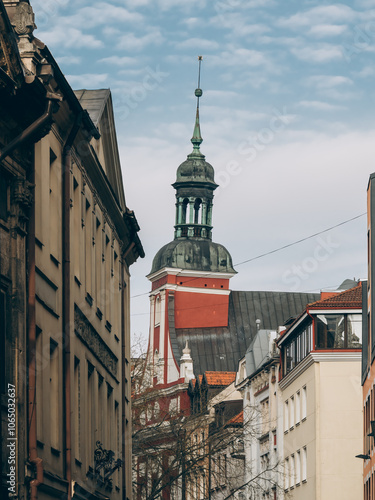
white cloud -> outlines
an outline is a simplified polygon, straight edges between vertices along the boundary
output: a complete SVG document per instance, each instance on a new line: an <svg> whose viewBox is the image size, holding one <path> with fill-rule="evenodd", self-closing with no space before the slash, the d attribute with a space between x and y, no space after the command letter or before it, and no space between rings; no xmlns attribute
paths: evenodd
<svg viewBox="0 0 375 500"><path fill-rule="evenodd" d="M54 27L54 29L42 33L42 41L48 45L53 45L58 47L79 49L84 48L95 49L103 47L104 45L102 41L93 35L84 33L80 30L75 28L60 25Z"/></svg>
<svg viewBox="0 0 375 500"><path fill-rule="evenodd" d="M183 41L184 42L180 42L173 44L179 49L192 49L207 50L209 51L214 50L218 50L219 46L218 42L206 39L200 38L190 38Z"/></svg>
<svg viewBox="0 0 375 500"><path fill-rule="evenodd" d="M327 102L312 100L303 100L298 103L298 106L306 108L309 108L320 111L335 111L345 109L345 107L328 103Z"/></svg>
<svg viewBox="0 0 375 500"><path fill-rule="evenodd" d="M139 51L143 50L146 46L153 45L159 45L164 41L163 36L159 30L155 30L145 35L141 36L137 36L133 33L128 33L120 37L117 43L117 48L122 49L128 51Z"/></svg>
<svg viewBox="0 0 375 500"><path fill-rule="evenodd" d="M99 63L109 64L117 66L122 66L133 65L137 63L137 59L132 57L114 55L98 60L98 64Z"/></svg>
<svg viewBox="0 0 375 500"><path fill-rule="evenodd" d="M108 74L98 74L93 74L70 75L66 75L66 78L73 88L97 88L103 85L108 79Z"/></svg>
<svg viewBox="0 0 375 500"><path fill-rule="evenodd" d="M308 84L320 89L324 89L331 88L344 85L353 85L353 81L348 77L340 75L315 75L308 78L307 81Z"/></svg>
<svg viewBox="0 0 375 500"><path fill-rule="evenodd" d="M341 47L332 45L325 44L325 45L318 46L312 47L314 46L294 47L289 50L294 56L301 60L310 62L321 63L327 63L339 59L343 59L343 53Z"/></svg>
<svg viewBox="0 0 375 500"><path fill-rule="evenodd" d="M288 18L282 18L277 21L277 25L281 27L293 29L322 24L326 24L347 22L351 22L358 18L358 13L348 6L341 4L335 4L337 5L318 6L304 12L300 12L291 16Z"/></svg>
<svg viewBox="0 0 375 500"><path fill-rule="evenodd" d="M257 50L249 49L241 47L230 47L229 49L224 51L218 55L212 55L207 61L207 63L214 66L231 67L236 66L240 66L243 68L247 67L270 66L270 62L265 54Z"/></svg>
<svg viewBox="0 0 375 500"><path fill-rule="evenodd" d="M347 26L345 25L323 24L319 24L311 27L308 33L310 35L312 35L318 38L322 38L341 35L343 32L347 30Z"/></svg>
<svg viewBox="0 0 375 500"><path fill-rule="evenodd" d="M65 66L69 65L73 65L80 64L82 60L81 57L77 56L68 55L64 56L60 56L56 57L56 59L58 63Z"/></svg>

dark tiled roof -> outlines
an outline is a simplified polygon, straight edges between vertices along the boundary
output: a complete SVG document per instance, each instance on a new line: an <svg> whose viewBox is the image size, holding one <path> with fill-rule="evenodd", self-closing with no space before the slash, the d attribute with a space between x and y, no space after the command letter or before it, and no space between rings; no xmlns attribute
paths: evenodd
<svg viewBox="0 0 375 500"><path fill-rule="evenodd" d="M305 309L307 304L319 300L320 294L291 292L245 291L231 291L229 299L229 315L227 327L210 328L174 329L173 295L170 294L169 305L170 333L174 355L178 362L181 357L183 348L188 340L194 365L194 371L195 375L204 373L206 371L236 371L238 361L245 353L257 330L256 320L261 319L260 328L264 329L275 330L292 316L296 316Z"/></svg>
<svg viewBox="0 0 375 500"><path fill-rule="evenodd" d="M349 308L362 309L362 283L359 283L358 285L351 289L342 292L322 300L319 300L308 305L308 310L316 309L335 308Z"/></svg>

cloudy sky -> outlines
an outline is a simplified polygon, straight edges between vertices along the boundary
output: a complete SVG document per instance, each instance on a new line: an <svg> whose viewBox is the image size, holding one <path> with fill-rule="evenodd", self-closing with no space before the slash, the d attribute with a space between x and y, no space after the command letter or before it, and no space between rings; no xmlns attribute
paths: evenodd
<svg viewBox="0 0 375 500"><path fill-rule="evenodd" d="M258 290L313 291L337 287L346 278L365 278L366 273L366 191L369 174L375 170L375 0L364 0L336 3L320 0L107 0L33 0L38 29L34 34L48 45L73 88L112 88L127 203L135 212L142 230L140 234L147 256L132 267L132 316L132 333L148 335L148 283L145 276L150 270L153 257L158 249L173 238L175 171L192 149L190 142L195 116L194 90L197 80L197 56L203 54L201 115L202 151L216 170L216 180L220 185L215 198L213 240L225 245L231 253L238 274L232 281L232 289ZM354 220L270 255L260 256L335 226L350 219Z"/></svg>

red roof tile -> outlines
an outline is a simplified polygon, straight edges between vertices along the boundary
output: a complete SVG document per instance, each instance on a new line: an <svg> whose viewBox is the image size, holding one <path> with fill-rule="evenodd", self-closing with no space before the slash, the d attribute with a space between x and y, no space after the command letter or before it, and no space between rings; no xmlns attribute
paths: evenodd
<svg viewBox="0 0 375 500"><path fill-rule="evenodd" d="M307 308L308 310L317 309L330 309L335 308L344 309L349 308L362 309L362 283L360 282L357 286L351 289L342 292L335 295L322 300L317 301L308 305Z"/></svg>
<svg viewBox="0 0 375 500"><path fill-rule="evenodd" d="M243 409L241 412L228 421L227 425L243 424Z"/></svg>
<svg viewBox="0 0 375 500"><path fill-rule="evenodd" d="M235 380L236 376L236 372L226 372L206 371L205 373L205 377L207 381L208 385L215 386L226 386L230 384Z"/></svg>

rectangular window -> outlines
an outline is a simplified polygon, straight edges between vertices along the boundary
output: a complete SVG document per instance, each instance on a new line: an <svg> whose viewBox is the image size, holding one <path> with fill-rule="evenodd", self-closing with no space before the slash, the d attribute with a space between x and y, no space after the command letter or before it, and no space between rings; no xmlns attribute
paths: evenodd
<svg viewBox="0 0 375 500"><path fill-rule="evenodd" d="M87 433L87 454L86 458L87 462L87 468L89 466L94 467L94 452L93 443L94 439L93 432L94 426L93 424L94 414L95 416L93 402L94 404L94 397L93 393L94 385L94 378L93 374L94 370L94 366L87 360L88 365L87 380L87 398L86 411Z"/></svg>
<svg viewBox="0 0 375 500"><path fill-rule="evenodd" d="M295 458L293 453L290 458L290 488L293 488L295 484Z"/></svg>
<svg viewBox="0 0 375 500"><path fill-rule="evenodd" d="M81 459L81 390L80 367L80 360L76 357L74 357L74 406L73 410L74 412L75 434L75 444L74 442L75 450L75 458L79 460Z"/></svg>
<svg viewBox="0 0 375 500"><path fill-rule="evenodd" d="M289 404L287 399L284 404L284 430L285 432L288 431L289 427Z"/></svg>
<svg viewBox="0 0 375 500"><path fill-rule="evenodd" d="M296 420L296 424L300 423L301 417L301 397L300 392L299 390L296 394L295 410Z"/></svg>
<svg viewBox="0 0 375 500"><path fill-rule="evenodd" d="M36 338L36 402L38 411L37 414L37 440L44 443L44 428L43 423L44 419L43 402L43 380L44 382L43 371L44 368L43 363L44 359L43 354L43 348L42 341L43 337L41 329L37 327L36 330L37 337Z"/></svg>
<svg viewBox="0 0 375 500"><path fill-rule="evenodd" d="M295 422L295 408L294 401L294 397L293 395L290 399L290 416L289 423L291 430L294 426Z"/></svg>
<svg viewBox="0 0 375 500"><path fill-rule="evenodd" d="M343 315L327 314L325 315L317 315L316 325L316 348L321 349L362 348L362 318L361 314Z"/></svg>
<svg viewBox="0 0 375 500"><path fill-rule="evenodd" d="M301 469L302 481L306 481L307 479L307 448L305 447L304 446L302 450L301 465L302 466Z"/></svg>
<svg viewBox="0 0 375 500"><path fill-rule="evenodd" d="M289 466L289 458L286 458L285 461L284 479L284 484L285 490L289 489L290 485L290 478L289 473L290 475Z"/></svg>
<svg viewBox="0 0 375 500"><path fill-rule="evenodd" d="M298 450L296 456L296 483L297 485L300 484L301 480L301 454L300 450Z"/></svg>
<svg viewBox="0 0 375 500"><path fill-rule="evenodd" d="M302 420L306 418L307 416L307 389L305 385L302 389L301 408L301 414Z"/></svg>
<svg viewBox="0 0 375 500"><path fill-rule="evenodd" d="M60 450L59 436L60 430L60 422L61 408L59 408L59 390L60 386L59 381L59 353L58 344L51 337L50 342L50 381L49 385L50 403L50 420L53 424L51 427L51 447L57 450Z"/></svg>

